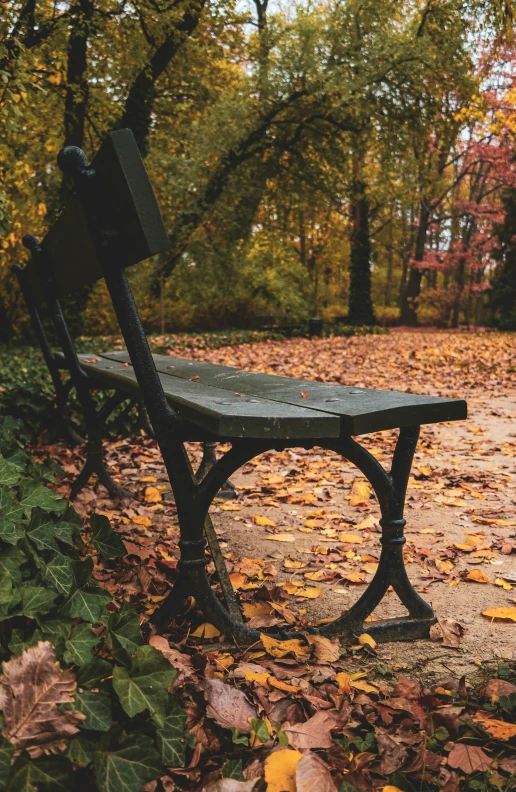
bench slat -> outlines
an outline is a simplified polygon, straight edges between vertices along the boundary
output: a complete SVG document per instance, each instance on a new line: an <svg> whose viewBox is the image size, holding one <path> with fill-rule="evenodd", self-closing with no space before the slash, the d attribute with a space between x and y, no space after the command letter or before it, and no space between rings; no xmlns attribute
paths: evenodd
<svg viewBox="0 0 516 792"><path fill-rule="evenodd" d="M228 390L341 416L341 432L353 435L409 426L463 419L467 417L467 406L464 400L437 397L400 392L358 388L246 371L232 367L160 355L153 355L158 371L180 378L200 377L200 382ZM128 352L103 353L107 359L129 361Z"/></svg>
<svg viewBox="0 0 516 792"><path fill-rule="evenodd" d="M169 403L181 416L214 435L223 437L291 439L334 438L339 436L340 422L337 416L306 408L252 396L242 398L211 385L195 382L160 372L160 379ZM118 388L132 395L137 395L139 388L132 366L124 366L122 361L116 359L89 355L79 355L81 365L101 386Z"/></svg>

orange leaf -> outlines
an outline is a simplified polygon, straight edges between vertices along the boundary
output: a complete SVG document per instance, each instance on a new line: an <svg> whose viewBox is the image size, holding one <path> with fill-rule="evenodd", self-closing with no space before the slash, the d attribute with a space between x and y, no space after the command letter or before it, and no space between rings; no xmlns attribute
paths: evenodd
<svg viewBox="0 0 516 792"><path fill-rule="evenodd" d="M490 582L490 579L486 573L481 570L477 569L473 569L467 574L466 579L475 582L485 584Z"/></svg>
<svg viewBox="0 0 516 792"><path fill-rule="evenodd" d="M488 609L482 612L482 616L483 615L489 618L495 619L508 620L516 622L516 607L506 606L508 607L503 607Z"/></svg>
<svg viewBox="0 0 516 792"><path fill-rule="evenodd" d="M144 498L147 503L154 503L161 502L162 498L161 494L157 488L148 486L146 489Z"/></svg>

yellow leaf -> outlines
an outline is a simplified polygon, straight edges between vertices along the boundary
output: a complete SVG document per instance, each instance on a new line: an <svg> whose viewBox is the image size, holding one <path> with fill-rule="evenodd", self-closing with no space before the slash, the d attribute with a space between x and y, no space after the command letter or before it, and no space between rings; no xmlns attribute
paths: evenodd
<svg viewBox="0 0 516 792"><path fill-rule="evenodd" d="M241 507L236 504L228 502L226 503L222 503L219 508L223 511L240 511Z"/></svg>
<svg viewBox="0 0 516 792"><path fill-rule="evenodd" d="M154 483L157 481L156 477L152 476L146 476L144 477L139 479L139 482L142 483Z"/></svg>
<svg viewBox="0 0 516 792"><path fill-rule="evenodd" d="M284 560L284 567L287 569L300 569L306 566L306 562L301 561L288 558Z"/></svg>
<svg viewBox="0 0 516 792"><path fill-rule="evenodd" d="M356 544L360 544L364 541L362 537L350 534L342 533L338 535L338 541L342 543Z"/></svg>
<svg viewBox="0 0 516 792"><path fill-rule="evenodd" d="M352 488L350 500L350 505L355 506L364 503L368 503L371 492L370 487L366 482L360 481L354 481Z"/></svg>
<svg viewBox="0 0 516 792"><path fill-rule="evenodd" d="M263 601L265 602L249 602L243 603L242 608L243 613L245 617L249 619L258 616L269 616L273 611L270 603Z"/></svg>
<svg viewBox="0 0 516 792"><path fill-rule="evenodd" d="M372 528L376 526L378 522L378 518L371 514L365 517L362 521L355 525L355 528L360 530Z"/></svg>
<svg viewBox="0 0 516 792"><path fill-rule="evenodd" d="M377 644L373 638L367 633L363 633L358 637L358 641L360 645L364 646L368 646L373 649L375 648Z"/></svg>
<svg viewBox="0 0 516 792"><path fill-rule="evenodd" d="M437 558L435 561L435 565L437 569L441 574L445 574L452 571L454 567L452 562L448 560L443 561Z"/></svg>
<svg viewBox="0 0 516 792"><path fill-rule="evenodd" d="M298 686L290 685L282 681L277 679L273 676L269 676L268 683L273 687L282 691L292 693L297 693L301 688Z"/></svg>
<svg viewBox="0 0 516 792"><path fill-rule="evenodd" d="M150 527L152 526L152 522L147 516L141 515L135 515L131 518L131 522L132 522L138 525L146 527Z"/></svg>
<svg viewBox="0 0 516 792"><path fill-rule="evenodd" d="M375 694L379 693L379 689L375 686L364 680L355 680L351 679L351 686L355 689L360 690L367 693L375 693Z"/></svg>
<svg viewBox="0 0 516 792"><path fill-rule="evenodd" d="M466 577L466 579L474 582L481 583L485 584L490 582L490 579L486 573L479 569L475 569L470 571Z"/></svg>
<svg viewBox="0 0 516 792"><path fill-rule="evenodd" d="M345 672L341 672L336 675L335 679L339 687L339 694L344 694L349 695L351 692L351 679L349 675Z"/></svg>
<svg viewBox="0 0 516 792"><path fill-rule="evenodd" d="M301 587L301 584L294 581L287 581L279 585L289 594L292 595L296 594L297 590Z"/></svg>
<svg viewBox="0 0 516 792"><path fill-rule="evenodd" d="M144 498L147 503L154 503L161 502L162 498L161 494L157 488L148 486L146 489Z"/></svg>
<svg viewBox="0 0 516 792"><path fill-rule="evenodd" d="M256 525L261 526L272 526L272 527L276 526L276 523L272 520L266 517L262 516L252 516L251 519Z"/></svg>
<svg viewBox="0 0 516 792"><path fill-rule="evenodd" d="M403 792L398 787L391 785L387 785L382 788L381 792Z"/></svg>
<svg viewBox="0 0 516 792"><path fill-rule="evenodd" d="M242 588L247 582L247 577L243 574L236 572L232 572L229 576L231 582L234 588L237 589Z"/></svg>
<svg viewBox="0 0 516 792"><path fill-rule="evenodd" d="M262 687L268 689L268 681L271 675L267 672L256 672L248 670L244 670L244 675L247 681L256 683Z"/></svg>
<svg viewBox="0 0 516 792"><path fill-rule="evenodd" d="M368 574L375 574L377 570L378 566L378 563L368 562L361 567L362 571L366 572Z"/></svg>
<svg viewBox="0 0 516 792"><path fill-rule="evenodd" d="M491 718L489 713L480 711L473 717L473 722L481 723L484 729L493 737L500 740L507 741L515 737L516 737L516 724L513 724Z"/></svg>
<svg viewBox="0 0 516 792"><path fill-rule="evenodd" d="M260 638L266 652L272 656L280 658L292 653L297 658L306 658L310 651L310 647L298 639L290 639L282 641L273 638L265 634L261 634Z"/></svg>
<svg viewBox="0 0 516 792"><path fill-rule="evenodd" d="M269 755L264 764L265 781L267 785L267 792L296 792L296 772L297 766L303 755L299 751L286 748L275 752Z"/></svg>
<svg viewBox="0 0 516 792"><path fill-rule="evenodd" d="M289 533L280 533L273 535L268 535L265 537L269 540L288 543L294 543L296 540L293 534Z"/></svg>
<svg viewBox="0 0 516 792"><path fill-rule="evenodd" d="M513 587L510 583L500 578L496 578L494 582L496 583L494 584L503 588L503 589L507 591L512 591Z"/></svg>
<svg viewBox="0 0 516 792"><path fill-rule="evenodd" d="M45 203L42 202L37 205L37 215L42 216L46 214L47 208Z"/></svg>
<svg viewBox="0 0 516 792"><path fill-rule="evenodd" d="M220 631L213 625L209 623L203 623L191 634L195 637L204 638L208 639L217 637L221 635Z"/></svg>
<svg viewBox="0 0 516 792"><path fill-rule="evenodd" d="M315 587L308 587L296 590L296 596L310 599L314 599L319 597L322 593L322 589Z"/></svg>
<svg viewBox="0 0 516 792"><path fill-rule="evenodd" d="M344 579L352 583L361 583L365 581L365 576L360 572L351 572L349 573L344 575Z"/></svg>
<svg viewBox="0 0 516 792"><path fill-rule="evenodd" d="M488 609L482 612L482 616L483 615L489 618L496 619L508 620L516 622L516 607L507 606L496 608Z"/></svg>

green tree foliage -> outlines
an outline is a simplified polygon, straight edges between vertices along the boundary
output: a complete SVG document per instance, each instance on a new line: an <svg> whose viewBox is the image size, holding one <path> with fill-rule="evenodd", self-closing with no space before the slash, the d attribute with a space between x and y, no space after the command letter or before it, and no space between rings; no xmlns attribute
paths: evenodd
<svg viewBox="0 0 516 792"><path fill-rule="evenodd" d="M71 189L54 164L62 144L81 145L91 156L108 130L128 125L134 132L155 184L170 235L171 251L131 275L147 324L171 329L238 325L257 312L289 313L296 322L318 312L329 319L348 314L351 322L370 325L376 317L395 316L400 301L403 321L416 322L421 291L437 284L422 262L433 238L436 209L452 181L449 174L487 76L479 66L479 50L488 47L496 53L510 24L511 4L478 0L411 1L375 0L324 1L314 5L296 4L287 12L259 0L247 11L233 0L137 0L131 4L104 0L73 0L56 5L48 0L6 1L1 8L0 76L2 80L0 150L4 192L0 196L0 217L4 232L0 253L0 331L4 337L27 321L9 268L25 257L20 240L27 231L42 236ZM91 333L116 328L101 285L85 298L84 328Z"/></svg>

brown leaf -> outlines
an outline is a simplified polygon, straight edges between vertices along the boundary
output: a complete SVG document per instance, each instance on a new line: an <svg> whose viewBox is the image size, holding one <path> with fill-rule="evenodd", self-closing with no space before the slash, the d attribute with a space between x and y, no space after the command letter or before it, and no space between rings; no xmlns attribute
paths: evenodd
<svg viewBox="0 0 516 792"><path fill-rule="evenodd" d="M516 692L516 685L508 681L500 679L491 679L482 690L482 695L490 700L491 703L497 703L501 695L502 696L508 696Z"/></svg>
<svg viewBox="0 0 516 792"><path fill-rule="evenodd" d="M448 647L459 648L462 636L467 632L467 628L457 621L450 619L441 619L430 628L430 640L438 642L436 641L442 640L442 645Z"/></svg>
<svg viewBox="0 0 516 792"><path fill-rule="evenodd" d="M179 687L184 681L186 677L192 676L194 672L192 666L190 657L170 647L167 639L156 634L149 639L149 644L159 651L176 669L178 673L173 683L172 689Z"/></svg>
<svg viewBox="0 0 516 792"><path fill-rule="evenodd" d="M324 636L314 635L307 635L307 639L311 645L315 647L314 650L315 657L318 662L322 664L328 664L336 662L340 657L340 643L336 640L332 641Z"/></svg>
<svg viewBox="0 0 516 792"><path fill-rule="evenodd" d="M508 741L516 737L516 724L512 724L492 718L490 713L480 711L474 716L473 721L481 724L484 729L492 736L497 739L504 741Z"/></svg>
<svg viewBox="0 0 516 792"><path fill-rule="evenodd" d="M213 781L203 788L203 792L252 792L258 782L257 778L246 781L241 781L234 779L224 778L217 781Z"/></svg>
<svg viewBox="0 0 516 792"><path fill-rule="evenodd" d="M248 703L243 692L225 683L219 679L213 678L204 682L205 697L207 701L206 715L225 728L235 728L241 733L248 734L251 730L249 718L258 718L257 710Z"/></svg>
<svg viewBox="0 0 516 792"><path fill-rule="evenodd" d="M467 745L462 743L457 743L451 751L448 757L448 765L453 768L457 768L468 774L475 772L484 772L490 768L492 760L480 747Z"/></svg>
<svg viewBox="0 0 516 792"><path fill-rule="evenodd" d="M76 710L60 710L59 705L72 703L75 697L76 679L70 670L63 671L56 660L54 648L50 642L39 642L3 664L3 673L0 679L0 708L4 715L3 736L19 749L26 749L32 758L45 754L58 753L66 749L65 738L73 736L78 730L78 723L86 717Z"/></svg>
<svg viewBox="0 0 516 792"><path fill-rule="evenodd" d="M337 728L340 722L336 713L325 710L321 710L304 723L300 723L284 729L289 738L289 743L296 748L301 749L306 749L329 748L333 745L331 734L331 730Z"/></svg>
<svg viewBox="0 0 516 792"><path fill-rule="evenodd" d="M296 771L296 792L337 792L337 790L327 766L316 754L307 754L299 761Z"/></svg>

